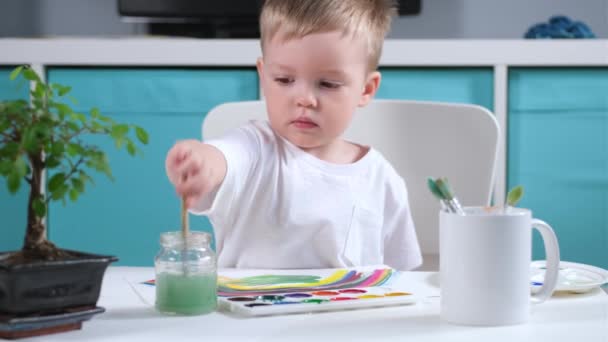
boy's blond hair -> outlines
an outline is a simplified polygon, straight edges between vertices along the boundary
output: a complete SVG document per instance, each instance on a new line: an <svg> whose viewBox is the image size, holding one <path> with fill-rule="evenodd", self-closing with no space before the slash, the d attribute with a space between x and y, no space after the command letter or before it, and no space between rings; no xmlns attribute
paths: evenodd
<svg viewBox="0 0 608 342"><path fill-rule="evenodd" d="M368 70L375 70L378 65L382 50L383 41L390 28L392 17L396 15L396 5L394 0L265 0L260 17L260 26L262 51L265 43L274 38L279 29L284 33L283 40L303 37L309 34L334 31L342 31L345 36L365 37L368 51Z"/></svg>

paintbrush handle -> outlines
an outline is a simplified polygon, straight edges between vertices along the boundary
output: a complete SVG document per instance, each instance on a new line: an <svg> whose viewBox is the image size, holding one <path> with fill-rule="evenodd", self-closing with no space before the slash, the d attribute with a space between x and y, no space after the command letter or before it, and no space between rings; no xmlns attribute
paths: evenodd
<svg viewBox="0 0 608 342"><path fill-rule="evenodd" d="M452 199L448 202L450 202L452 207L453 207L453 212L459 215L465 216L466 215L464 210L460 203L456 197L452 197Z"/></svg>
<svg viewBox="0 0 608 342"><path fill-rule="evenodd" d="M185 198L182 198L181 205L181 225L182 233L185 240L188 235L189 231L189 222L188 211Z"/></svg>
<svg viewBox="0 0 608 342"><path fill-rule="evenodd" d="M181 225L183 242L182 257L182 263L184 275L187 275L191 272L189 272L187 256L188 256L188 252L189 222L188 211L185 197L182 197L181 202Z"/></svg>

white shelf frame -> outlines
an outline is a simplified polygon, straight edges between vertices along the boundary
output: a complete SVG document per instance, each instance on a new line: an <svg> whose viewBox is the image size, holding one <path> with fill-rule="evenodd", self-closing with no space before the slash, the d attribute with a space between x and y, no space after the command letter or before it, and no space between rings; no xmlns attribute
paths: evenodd
<svg viewBox="0 0 608 342"><path fill-rule="evenodd" d="M510 67L608 67L608 40L386 40L380 67L493 67L494 93L494 111L501 129L500 151L497 161L493 199L494 203L502 203L506 194L507 177L508 89L508 72ZM110 37L106 38L50 38L30 39L0 38L0 65L30 64L35 70L42 73L49 66L107 66L202 67L255 67L255 61L261 54L259 40L219 39L213 40L182 38L131 38Z"/></svg>

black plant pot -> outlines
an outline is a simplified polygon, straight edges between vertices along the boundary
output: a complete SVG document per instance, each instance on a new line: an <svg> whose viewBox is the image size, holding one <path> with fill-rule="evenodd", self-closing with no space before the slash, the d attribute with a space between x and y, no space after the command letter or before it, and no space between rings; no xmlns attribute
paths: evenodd
<svg viewBox="0 0 608 342"><path fill-rule="evenodd" d="M14 252L0 253L0 312L6 314L21 315L59 311L66 308L81 306L94 306L99 297L104 272L110 263L119 260L115 257L91 254L75 251L67 251L78 258L69 260L55 261L43 261L34 263L11 265L7 265L1 261Z"/></svg>

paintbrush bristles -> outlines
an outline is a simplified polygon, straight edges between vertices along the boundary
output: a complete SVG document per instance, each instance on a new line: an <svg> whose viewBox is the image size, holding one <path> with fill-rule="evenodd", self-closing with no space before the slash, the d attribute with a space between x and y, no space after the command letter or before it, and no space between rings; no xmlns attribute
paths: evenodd
<svg viewBox="0 0 608 342"><path fill-rule="evenodd" d="M439 199L443 209L444 207L448 209L448 211L461 215L465 215L465 213L457 198L453 194L449 186L448 178L438 178L434 181L430 176L427 180L427 184L431 192Z"/></svg>
<svg viewBox="0 0 608 342"><path fill-rule="evenodd" d="M427 183L428 187L433 195L439 199L444 199L442 194L435 182L431 177L428 177L427 179Z"/></svg>
<svg viewBox="0 0 608 342"><path fill-rule="evenodd" d="M449 182L448 184L447 178L438 178L435 182L436 185L438 189L443 196L443 198L447 200L451 200L453 197L453 195L449 187Z"/></svg>

